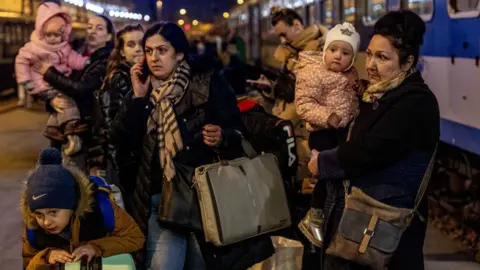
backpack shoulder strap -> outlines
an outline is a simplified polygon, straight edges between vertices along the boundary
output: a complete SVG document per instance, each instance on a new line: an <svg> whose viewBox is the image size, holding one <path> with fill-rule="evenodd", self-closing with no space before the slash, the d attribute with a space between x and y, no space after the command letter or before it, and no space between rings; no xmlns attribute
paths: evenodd
<svg viewBox="0 0 480 270"><path fill-rule="evenodd" d="M39 247L36 241L35 234L34 230L30 229L31 228L26 227L26 236L27 240L32 248L36 249L37 251L39 248Z"/></svg>
<svg viewBox="0 0 480 270"><path fill-rule="evenodd" d="M92 183L97 187L97 191L95 197L102 214L105 228L107 229L108 233L112 233L115 227L115 217L113 207L114 200L111 188L104 180L99 177L95 176L90 176L89 178Z"/></svg>

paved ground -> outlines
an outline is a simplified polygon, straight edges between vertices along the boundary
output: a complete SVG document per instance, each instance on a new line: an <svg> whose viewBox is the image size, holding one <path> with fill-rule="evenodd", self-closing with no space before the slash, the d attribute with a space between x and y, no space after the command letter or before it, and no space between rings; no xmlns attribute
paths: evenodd
<svg viewBox="0 0 480 270"><path fill-rule="evenodd" d="M12 109L13 105L0 103L0 270L14 270L21 269L21 235L22 225L19 213L19 195L22 188L21 181L35 164L37 156L40 150L48 145L47 140L41 135L48 116L41 111L41 106L37 106L37 110L29 111L22 109ZM480 270L480 264L471 261L471 258L459 252L454 243L447 239L440 233L434 229L429 229L427 233L427 239L425 247L426 270Z"/></svg>
<svg viewBox="0 0 480 270"><path fill-rule="evenodd" d="M22 225L19 210L19 195L22 188L21 180L23 180L27 172L34 166L38 154L41 149L48 145L48 143L41 134L47 118L46 114L40 111L12 110L6 110L5 106L11 106L7 104L0 109L4 113L0 113L0 269L5 270L21 269L21 231Z"/></svg>

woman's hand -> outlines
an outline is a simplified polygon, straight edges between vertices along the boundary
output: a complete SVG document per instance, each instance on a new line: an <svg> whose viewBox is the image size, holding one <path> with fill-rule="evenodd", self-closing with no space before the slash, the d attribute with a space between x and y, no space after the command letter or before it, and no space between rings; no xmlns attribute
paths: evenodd
<svg viewBox="0 0 480 270"><path fill-rule="evenodd" d="M65 263L72 262L73 257L71 254L64 250L51 250L48 257L48 264Z"/></svg>
<svg viewBox="0 0 480 270"><path fill-rule="evenodd" d="M33 69L42 75L44 75L47 71L52 65L53 64L43 61L41 62L37 62L37 63L33 65Z"/></svg>
<svg viewBox="0 0 480 270"><path fill-rule="evenodd" d="M70 101L69 99L61 98L57 96L50 101L50 104L54 110L58 113L63 113L64 109L75 107L75 104Z"/></svg>
<svg viewBox="0 0 480 270"><path fill-rule="evenodd" d="M74 262L80 261L82 257L87 256L88 260L89 263L94 256L95 258L96 252L96 251L94 247L90 244L86 244L86 245L81 246L76 249L75 250L72 254L74 258Z"/></svg>
<svg viewBox="0 0 480 270"><path fill-rule="evenodd" d="M134 94L134 97L144 97L147 95L149 86L150 84L150 77L149 75L144 83L140 79L140 75L142 75L142 64L140 63L136 63L138 64L133 65L130 71L132 86Z"/></svg>
<svg viewBox="0 0 480 270"><path fill-rule="evenodd" d="M318 171L318 157L319 153L317 150L313 149L312 151L312 155L310 160L308 164L308 168L310 172L311 172L313 176L317 176L319 172Z"/></svg>
<svg viewBox="0 0 480 270"><path fill-rule="evenodd" d="M212 125L213 124L208 124L203 127L202 136L203 134L203 140L206 145L213 147L219 146L222 140L222 130L220 126Z"/></svg>

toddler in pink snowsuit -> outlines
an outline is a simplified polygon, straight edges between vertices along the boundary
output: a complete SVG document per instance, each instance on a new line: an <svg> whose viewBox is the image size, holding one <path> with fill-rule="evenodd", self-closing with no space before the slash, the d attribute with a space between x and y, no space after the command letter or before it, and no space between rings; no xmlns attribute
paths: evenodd
<svg viewBox="0 0 480 270"><path fill-rule="evenodd" d="M42 3L38 8L34 31L31 35L30 41L21 48L15 62L15 66L17 83L23 86L30 94L39 96L48 102L57 101L68 105L55 113L51 114L48 121L45 136L51 139L56 140L64 141L67 135L68 143L64 150L65 154L70 155L78 152L81 148L81 141L78 134L85 131L85 125L80 125L80 114L78 109L74 100L54 89L47 83L43 80L43 76L32 67L39 62L47 62L53 66L59 71L68 76L72 73L72 70L82 70L88 58L80 55L73 50L68 42L69 36L72 30L72 22L71 18L67 13L63 12L58 4L50 2Z"/></svg>

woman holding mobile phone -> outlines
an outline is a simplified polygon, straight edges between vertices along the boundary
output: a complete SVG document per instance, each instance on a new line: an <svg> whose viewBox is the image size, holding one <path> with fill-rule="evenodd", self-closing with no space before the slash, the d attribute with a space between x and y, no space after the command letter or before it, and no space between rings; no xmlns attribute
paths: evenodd
<svg viewBox="0 0 480 270"><path fill-rule="evenodd" d="M122 108L112 123L112 141L125 144L140 143L141 160L138 174L130 190L132 201L126 203L131 205L129 211L147 237L145 264L146 269L167 269L171 270L196 269L245 269L273 255L273 247L269 237L259 239L230 246L226 249L218 248L205 243L204 235L200 228L194 228L185 225L194 215L174 216L171 211L184 207L178 203L177 197L188 197L191 191L193 171L196 167L218 161L218 157L231 158L241 155L241 135L236 131L241 129L242 125L235 95L230 86L219 73L201 71L188 59L189 43L182 29L174 23L162 22L154 25L146 31L142 42L146 60L145 64L135 64L130 71L133 91L125 100ZM199 209L197 198L185 203L194 208ZM182 190L175 189L182 183L190 188Z"/></svg>

